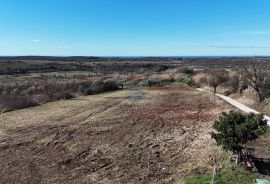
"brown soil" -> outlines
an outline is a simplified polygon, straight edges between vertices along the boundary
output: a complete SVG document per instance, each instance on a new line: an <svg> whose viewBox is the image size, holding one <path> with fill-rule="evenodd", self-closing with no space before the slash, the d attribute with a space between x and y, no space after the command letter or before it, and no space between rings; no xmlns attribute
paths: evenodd
<svg viewBox="0 0 270 184"><path fill-rule="evenodd" d="M233 108L212 95L201 93L186 87L176 85L167 88L143 89L132 91L122 91L50 103L42 106L11 112L0 115L0 183L91 183L113 184L124 183L181 183L183 177L193 173L204 173L211 170L211 158L218 156L221 151L210 138L209 134L213 122L222 112Z"/></svg>
<svg viewBox="0 0 270 184"><path fill-rule="evenodd" d="M258 174L259 178L265 178L269 180L270 178L270 156L269 158L270 152L270 146L269 148L270 142L270 136L268 135L264 135L265 136L261 136L259 139L252 141L251 141L247 144L252 160L255 165L256 169L257 167L257 173L255 174Z"/></svg>

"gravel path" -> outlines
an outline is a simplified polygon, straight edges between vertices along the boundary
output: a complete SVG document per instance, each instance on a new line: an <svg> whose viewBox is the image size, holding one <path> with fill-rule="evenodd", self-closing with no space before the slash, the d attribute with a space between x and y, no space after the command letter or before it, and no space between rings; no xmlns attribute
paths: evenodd
<svg viewBox="0 0 270 184"><path fill-rule="evenodd" d="M215 95L221 98L237 108L247 113L253 113L258 114L259 112L242 104L238 102L227 96L226 96L219 94L217 94ZM270 117L268 116L264 116L264 117L268 122L269 127L270 125ZM207 91L202 89L197 88L197 90L206 92L211 93Z"/></svg>

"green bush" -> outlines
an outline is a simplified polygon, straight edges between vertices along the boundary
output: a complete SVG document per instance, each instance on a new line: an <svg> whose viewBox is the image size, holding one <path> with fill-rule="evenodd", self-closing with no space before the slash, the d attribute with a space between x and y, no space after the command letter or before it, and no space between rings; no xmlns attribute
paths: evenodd
<svg viewBox="0 0 270 184"><path fill-rule="evenodd" d="M244 149L246 142L251 141L256 139L260 136L266 133L268 127L267 124L267 120L263 119L263 114L257 114L251 113L247 114L242 114L238 112L231 111L228 113L222 113L222 116L218 117L220 118L214 122L213 127L214 131L210 133L212 137L216 141L217 145L222 147L225 151L230 151L238 155L236 163L242 159L242 150Z"/></svg>
<svg viewBox="0 0 270 184"><path fill-rule="evenodd" d="M142 83L137 81L130 81L126 83L127 86L132 87L137 87L141 86Z"/></svg>
<svg viewBox="0 0 270 184"><path fill-rule="evenodd" d="M149 87L156 86L163 86L172 82L174 82L174 80L165 78L165 79L156 78L154 79L149 79L147 80L147 84Z"/></svg>
<svg viewBox="0 0 270 184"><path fill-rule="evenodd" d="M196 84L192 77L186 74L184 74L180 77L180 81L184 83L185 84L186 84L191 87L199 87L198 84Z"/></svg>

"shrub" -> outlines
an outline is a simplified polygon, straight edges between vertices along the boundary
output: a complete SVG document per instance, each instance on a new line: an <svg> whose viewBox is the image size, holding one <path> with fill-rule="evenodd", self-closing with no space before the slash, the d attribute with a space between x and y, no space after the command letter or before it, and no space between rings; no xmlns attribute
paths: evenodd
<svg viewBox="0 0 270 184"><path fill-rule="evenodd" d="M90 81L84 81L86 82L77 83L77 85L73 84L72 85L73 92L74 91L78 90L76 91L80 93L80 94L84 94L85 90L89 88L92 84L92 82Z"/></svg>
<svg viewBox="0 0 270 184"><path fill-rule="evenodd" d="M224 95L227 96L231 95L233 93L229 90L225 90L227 91L224 91Z"/></svg>
<svg viewBox="0 0 270 184"><path fill-rule="evenodd" d="M149 86L149 87L156 86L162 86L170 83L174 81L173 80L165 78L165 79L156 78L154 79L149 79L148 78L147 83L143 83L145 84Z"/></svg>
<svg viewBox="0 0 270 184"><path fill-rule="evenodd" d="M19 109L31 107L38 105L37 103L32 100L29 96L28 96L10 95L0 95L0 107L1 111L5 112Z"/></svg>
<svg viewBox="0 0 270 184"><path fill-rule="evenodd" d="M106 81L104 84L104 91L113 91L119 89L119 86L117 82L116 81L108 80L110 81Z"/></svg>
<svg viewBox="0 0 270 184"><path fill-rule="evenodd" d="M45 83L42 88L42 93L46 95L47 96L47 100L50 101L48 102L56 100L58 98L55 98L56 93L57 93L61 90L62 86L59 84L55 82L51 82L49 83Z"/></svg>
<svg viewBox="0 0 270 184"><path fill-rule="evenodd" d="M231 75L233 76L229 76L228 80L221 85L227 89L227 91L223 94L227 93L228 95L234 93L238 92L240 84L239 77L239 75Z"/></svg>
<svg viewBox="0 0 270 184"><path fill-rule="evenodd" d="M194 80L193 80L191 76L185 74L180 77L180 81L186 84L191 87L199 87L198 84L196 84Z"/></svg>
<svg viewBox="0 0 270 184"><path fill-rule="evenodd" d="M237 112L232 111L228 113L224 113L220 116L219 120L215 121L213 127L215 131L211 133L212 137L216 140L217 144L227 151L231 151L239 156L236 161L237 164L239 159L241 159L242 154L242 150L243 150L247 141L251 141L256 139L267 131L267 120L264 119L262 114L255 114L251 113L247 115L242 114Z"/></svg>
<svg viewBox="0 0 270 184"><path fill-rule="evenodd" d="M30 95L34 95L32 94L36 93L37 90L35 86L32 86L27 89L21 92L21 95L27 95L25 96Z"/></svg>
<svg viewBox="0 0 270 184"><path fill-rule="evenodd" d="M190 75L194 73L194 69L192 68L187 67L183 67L183 68L178 69L178 72Z"/></svg>
<svg viewBox="0 0 270 184"><path fill-rule="evenodd" d="M141 85L141 82L135 81L130 81L125 84L128 86L133 87L137 87Z"/></svg>
<svg viewBox="0 0 270 184"><path fill-rule="evenodd" d="M91 85L91 86L84 90L84 95L92 95L104 92L118 90L119 88L119 86L117 82L115 81L106 81L104 82L100 80L96 81Z"/></svg>
<svg viewBox="0 0 270 184"><path fill-rule="evenodd" d="M70 91L71 90L62 90L58 92L54 95L53 101L54 100L64 100L74 98L74 97Z"/></svg>
<svg viewBox="0 0 270 184"><path fill-rule="evenodd" d="M239 76L235 75L231 77L230 76L229 83L230 87L232 88L232 92L234 92L234 93L238 91L239 87Z"/></svg>

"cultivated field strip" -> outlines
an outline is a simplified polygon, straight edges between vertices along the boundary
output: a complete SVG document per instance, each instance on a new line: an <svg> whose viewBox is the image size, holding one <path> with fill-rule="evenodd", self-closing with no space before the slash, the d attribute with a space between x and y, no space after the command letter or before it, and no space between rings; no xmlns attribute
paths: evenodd
<svg viewBox="0 0 270 184"><path fill-rule="evenodd" d="M137 89L130 91L122 91L78 98L72 100L49 103L38 107L7 113L0 115L1 138L0 143L0 183L118 183L164 183L181 182L184 176L194 173L203 173L211 170L211 159L218 156L221 151L210 138L209 134L213 121L224 111L229 111L231 107L225 104L219 99L208 94L202 94L187 87L177 85L169 87L148 89Z"/></svg>

